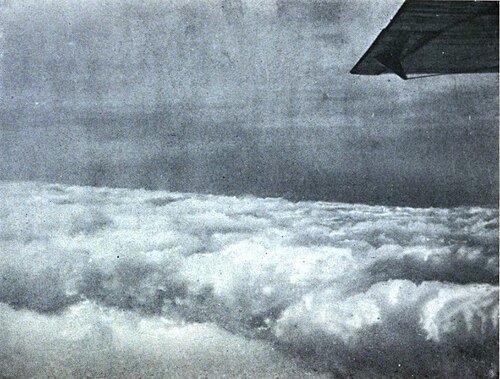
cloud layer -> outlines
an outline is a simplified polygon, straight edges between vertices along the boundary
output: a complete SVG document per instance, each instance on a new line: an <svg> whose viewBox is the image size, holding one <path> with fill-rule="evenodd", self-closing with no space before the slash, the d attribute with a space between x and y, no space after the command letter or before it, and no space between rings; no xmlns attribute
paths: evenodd
<svg viewBox="0 0 500 379"><path fill-rule="evenodd" d="M244 198L133 190L22 183L2 183L0 213L1 254L0 259L0 367L7 377L122 376L183 377L298 377L327 375L357 377L489 377L496 377L498 370L498 210L485 208L419 209L318 202L294 203L280 199Z"/></svg>

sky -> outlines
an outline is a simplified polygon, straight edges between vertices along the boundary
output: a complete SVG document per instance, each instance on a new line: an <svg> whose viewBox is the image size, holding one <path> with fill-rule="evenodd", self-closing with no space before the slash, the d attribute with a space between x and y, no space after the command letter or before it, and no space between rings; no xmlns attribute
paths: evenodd
<svg viewBox="0 0 500 379"><path fill-rule="evenodd" d="M279 196L294 200L318 200L417 206L493 205L498 203L498 74L452 75L405 81L391 75L361 77L348 73L399 8L403 1L286 1L274 0L98 1L94 0L34 1L3 0L0 10L0 179L9 181L30 180L98 186L139 188L233 195Z"/></svg>

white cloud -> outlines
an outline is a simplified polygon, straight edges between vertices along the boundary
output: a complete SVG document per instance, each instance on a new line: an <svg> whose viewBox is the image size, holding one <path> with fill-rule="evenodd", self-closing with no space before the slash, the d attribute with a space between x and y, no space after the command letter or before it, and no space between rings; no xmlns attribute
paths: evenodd
<svg viewBox="0 0 500 379"><path fill-rule="evenodd" d="M279 199L243 198L27 183L1 183L2 203L0 207L0 300L2 304L2 343L7 346L0 363L11 376L79 376L86 371L92 375L119 376L127 373L174 377L188 371L192 375L238 377L238 366L244 367L246 377L300 377L307 374L291 356L296 357L311 369L356 377L376 377L390 374L479 377L496 373L498 357L498 247L497 234L498 210L481 208L420 209L310 202L294 203ZM46 375L38 369L46 367Z"/></svg>
<svg viewBox="0 0 500 379"><path fill-rule="evenodd" d="M100 307L87 301L68 308L62 315L42 315L27 311L15 311L5 305L0 305L0 342L2 349L0 360L3 375L10 377L53 378L76 377L136 378L141 377L164 378L194 378L198 377L219 378L253 377L258 378L296 378L321 377L305 370L293 360L284 357L268 343L249 340L243 337L234 335L210 323L199 324L195 323L188 324L159 317L141 317L133 313Z"/></svg>

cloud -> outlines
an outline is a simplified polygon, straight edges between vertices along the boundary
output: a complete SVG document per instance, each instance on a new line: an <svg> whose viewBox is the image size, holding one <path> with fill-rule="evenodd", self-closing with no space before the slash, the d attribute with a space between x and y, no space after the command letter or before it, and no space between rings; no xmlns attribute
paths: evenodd
<svg viewBox="0 0 500 379"><path fill-rule="evenodd" d="M86 378L90 377L125 378L149 377L156 378L193 378L197 377L218 378L222 377L279 378L319 378L323 377L306 370L293 360L285 358L268 343L249 340L240 336L233 335L211 323L185 323L158 317L143 318L127 312L101 307L92 303L84 302L69 308L61 315L50 316L24 311L15 311L4 304L0 304L0 319L2 326L0 333L2 376L14 378L48 378L63 377Z"/></svg>
<svg viewBox="0 0 500 379"><path fill-rule="evenodd" d="M290 202L279 198L229 197L151 191L5 182L0 184L3 201L0 207L0 299L4 324L2 337L9 346L0 363L13 376L29 376L43 366L49 369L48 375L79 376L88 369L91 375L119 376L126 373L174 376L189 368L192 375L237 376L236 366L241 358L246 377L300 377L315 370L327 374L352 377L433 376L493 377L498 371L498 209L475 207L421 209L320 202ZM17 328L22 332L16 340L11 336ZM144 324L155 331L146 333ZM165 358L165 351L177 352ZM25 362L33 354L38 358ZM277 359L263 359L269 354ZM45 349L36 341L44 341Z"/></svg>
<svg viewBox="0 0 500 379"><path fill-rule="evenodd" d="M378 377L394 373L405 378L409 376L486 377L493 367L494 344L498 328L498 287L482 284L467 285L463 286L438 282L425 282L419 285L407 280L390 280L377 283L366 291L346 297L340 296L338 289L334 287L304 296L300 303L287 309L277 323L276 333L279 339L304 352L305 359L318 360L331 369L355 377ZM447 358L439 360L435 357L446 353Z"/></svg>

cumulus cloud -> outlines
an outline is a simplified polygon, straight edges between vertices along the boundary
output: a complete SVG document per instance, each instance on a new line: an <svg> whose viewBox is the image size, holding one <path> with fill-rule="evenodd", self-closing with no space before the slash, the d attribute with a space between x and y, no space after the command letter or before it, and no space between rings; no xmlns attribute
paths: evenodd
<svg viewBox="0 0 500 379"><path fill-rule="evenodd" d="M498 289L486 284L464 286L437 282L425 282L419 285L406 280L393 280L374 284L368 291L340 298L336 287L304 296L300 303L287 309L278 321L276 331L278 338L292 344L294 348L311 349L315 352L308 355L307 359L321 360L321 364L350 376L367 377L393 375L406 377L411 374L420 377L427 375L434 377L483 377L495 373L493 362L494 351L493 347L498 327Z"/></svg>
<svg viewBox="0 0 500 379"><path fill-rule="evenodd" d="M355 377L419 376L450 377L496 377L498 368L498 210L472 207L444 209L423 209L316 202L294 203L276 198L232 197L29 183L1 183L3 202L0 206L0 282L2 371L13 377L95 376L216 377L303 377L307 375L331 375Z"/></svg>
<svg viewBox="0 0 500 379"><path fill-rule="evenodd" d="M130 313L102 307L88 302L84 302L67 309L62 315L50 316L24 311L15 311L5 305L0 305L0 319L2 326L0 333L2 375L6 377L56 378L81 377L131 378L150 377L161 378L230 377L281 378L307 378L313 375L293 361L284 357L268 343L250 340L231 334L211 323L194 323L188 324L158 317L142 318Z"/></svg>

